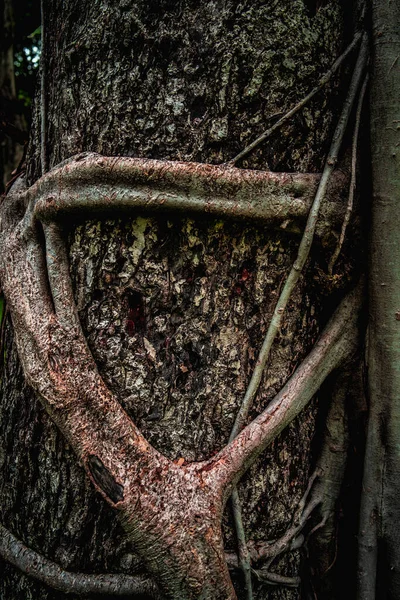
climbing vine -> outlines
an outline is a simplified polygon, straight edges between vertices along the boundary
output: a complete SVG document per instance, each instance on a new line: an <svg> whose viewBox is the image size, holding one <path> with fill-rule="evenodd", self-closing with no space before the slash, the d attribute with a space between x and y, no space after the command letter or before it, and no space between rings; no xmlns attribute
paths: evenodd
<svg viewBox="0 0 400 600"><path fill-rule="evenodd" d="M260 453L307 404L329 374L352 356L358 343L357 316L360 292L359 286L341 304L309 355L266 409L245 427L273 343L281 325L284 311L308 257L317 225L317 220L337 159L350 114L361 88L367 62L367 37L358 32L350 46L307 98L226 165L220 166L126 158L108 158L88 153L67 160L28 188L20 177L2 203L0 229L0 278L16 333L16 342L27 380L36 391L52 418L73 448L96 489L112 507L118 510L128 536L135 544L152 577L167 598L235 598L223 546L221 528L222 511L232 493L239 546L239 564L244 574L248 600L252 598L251 561L261 563L256 575L272 583L298 586L298 581L270 571L274 558L298 544L304 527L316 507L324 504L328 495L324 488L329 464L318 467L285 535L271 544L252 546L244 538L239 500L235 486ZM230 219L253 219L274 225L305 218L306 212L310 210L296 260L280 295L259 356L228 444L211 458L199 462L171 461L151 446L104 383L86 345L72 291L66 247L61 223L64 217L135 213L140 209L149 212L170 210L206 213ZM360 46L354 73L323 172L317 185L314 176L245 171L232 167L313 97L352 50ZM55 565L37 559L3 528L2 555L24 570L61 589L61 581L84 592L98 585L98 590L108 594L115 582L105 575L102 580L77 576L76 581ZM156 584L121 578L118 585L131 586L132 592L142 588L159 595ZM322 525L328 516L323 509Z"/></svg>

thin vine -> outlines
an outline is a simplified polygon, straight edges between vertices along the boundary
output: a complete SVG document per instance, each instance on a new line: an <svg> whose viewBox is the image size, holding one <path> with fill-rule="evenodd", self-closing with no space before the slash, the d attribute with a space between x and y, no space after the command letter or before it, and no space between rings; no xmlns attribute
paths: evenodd
<svg viewBox="0 0 400 600"><path fill-rule="evenodd" d="M220 455L232 452L234 470L228 476L222 467L218 467L218 455L213 461L216 480L221 484L224 478L224 489L232 492L231 481L236 483L270 438L265 423L260 426L260 420L256 420L248 429L256 432L256 436L260 437L259 428L262 433L260 439L254 447L250 444L247 433L237 437L243 428L258 388L273 343L281 325L285 309L309 255L314 235L321 203L324 198L329 180L333 172L352 107L358 91L367 60L367 40L365 34L357 33L350 45L320 81L317 87L297 105L254 142L227 164L232 165L245 156L306 104L330 78L350 52L361 42L361 47L352 80L339 122L334 135L332 144L299 248L298 255L287 279L277 304L244 399L236 419L228 445ZM45 223L47 271L49 282L58 320L62 324L65 305L65 300L73 302L72 292L68 283L68 264L66 255L60 254L61 240L59 229ZM240 502L236 487L233 490L233 501L237 500L235 512L235 523L238 534L240 563L245 576L247 598L252 599L250 552L247 547L241 517ZM43 64L42 69L42 108L41 151L42 173L47 172L46 145L45 86L45 69ZM272 573L264 569L259 572L260 578L265 577L273 584L297 585L297 580ZM70 422L59 417L59 427L76 445L78 456L81 452L79 441L73 439L73 435L68 429ZM302 510L299 518L300 522L295 524L296 533L308 518L315 505L311 504L306 510ZM279 426L275 426L274 435L277 435L289 418L285 411L280 416ZM31 230L32 238L29 242L38 254L38 274L41 268L39 252ZM59 568L58 566L40 563L39 575L51 567ZM300 401L296 396L296 410L300 410L299 406L304 406L305 398ZM14 306L14 311L23 323L26 314L18 314L18 309ZM2 528L0 537L5 541L8 532ZM315 384L313 380L307 396L314 391ZM125 458L122 453L121 468L125 469ZM323 369L321 373L317 374L317 379L326 373ZM191 476L192 472L188 466L187 477ZM53 245L57 251L53 257L52 250ZM43 401L47 401L46 394L42 393ZM53 261L57 254L59 264ZM127 430L131 427L130 423L125 423ZM43 0L42 1L42 28L43 26ZM123 423L125 418L121 413L120 419ZM34 564L36 560L31 557L30 562ZM100 455L100 445L96 450ZM32 219L33 211L28 216ZM97 410L94 404L93 413ZM82 348L83 356L86 348Z"/></svg>
<svg viewBox="0 0 400 600"><path fill-rule="evenodd" d="M353 208L354 198L356 187L357 156L358 142L362 109L366 90L368 83L369 75L367 74L364 81L360 94L358 102L353 137L352 146L351 179L349 189L348 203L338 243L329 263L328 270L329 274L332 275L333 269L339 255L344 242L347 227L350 221Z"/></svg>
<svg viewBox="0 0 400 600"><path fill-rule="evenodd" d="M352 41L341 55L337 59L330 68L320 79L316 86L300 101L269 128L227 163L228 165L233 166L250 153L263 142L273 133L281 127L292 117L304 107L329 81L336 72L353 49L356 48L360 41L362 36L362 32L357 32Z"/></svg>
<svg viewBox="0 0 400 600"><path fill-rule="evenodd" d="M328 183L336 165L343 138L352 109L366 68L368 57L368 41L366 33L361 36L361 44L358 57L349 88L337 126L334 133L331 146L322 174L318 188L299 247L297 257L290 271L278 300L252 375L233 427L229 440L233 440L243 428L257 393L270 353L274 341L280 329L286 307L293 291L299 279L310 252L314 236L321 204L325 196ZM251 561L247 546L241 513L240 500L236 488L233 492L233 511L235 527L237 536L242 569L246 583L247 600L253 600L252 589L249 581L251 570ZM233 159L233 164L241 157L248 153L266 138L265 134ZM358 33L344 54L346 56L360 40ZM299 103L297 110L290 111L290 117L305 104ZM288 118L286 114L276 125L284 123ZM275 129L270 128L269 133Z"/></svg>

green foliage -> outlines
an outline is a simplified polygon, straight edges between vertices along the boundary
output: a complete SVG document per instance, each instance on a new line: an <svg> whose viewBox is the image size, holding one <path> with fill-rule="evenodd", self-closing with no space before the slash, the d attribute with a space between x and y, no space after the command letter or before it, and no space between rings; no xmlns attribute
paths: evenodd
<svg viewBox="0 0 400 600"><path fill-rule="evenodd" d="M32 103L32 99L31 97L26 91L22 90L17 90L17 99L22 103L25 108L30 108Z"/></svg>
<svg viewBox="0 0 400 600"><path fill-rule="evenodd" d="M35 39L35 37L40 36L41 36L41 29L42 31L41 24L40 26L36 28L34 32L27 36L30 39Z"/></svg>
<svg viewBox="0 0 400 600"><path fill-rule="evenodd" d="M14 10L15 29L14 34L14 69L16 81L17 95L18 99L21 103L22 109L28 122L30 121L30 108L37 81L37 73L40 61L41 45L40 4L39 0L24 0L24 10Z"/></svg>

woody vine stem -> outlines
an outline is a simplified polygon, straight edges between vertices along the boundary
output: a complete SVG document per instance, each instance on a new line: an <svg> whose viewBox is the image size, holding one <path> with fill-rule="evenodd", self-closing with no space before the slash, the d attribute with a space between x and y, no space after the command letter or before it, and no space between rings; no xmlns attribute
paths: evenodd
<svg viewBox="0 0 400 600"><path fill-rule="evenodd" d="M322 176L292 175L247 171L231 167L122 158L114 159L89 154L73 158L46 174L28 190L20 178L3 201L0 213L0 279L14 326L16 343L27 381L35 389L48 412L75 451L94 487L120 515L123 525L156 584L122 576L84 576L67 573L49 561L36 557L2 527L0 553L26 572L60 589L82 593L128 590L133 593L143 590L156 596L161 589L166 598L232 600L237 598L230 579L222 541L221 522L223 508L232 493L241 567L244 573L248 600L252 598L250 550L244 536L236 484L268 444L294 419L314 395L328 375L351 356L357 347L357 313L360 292L358 288L343 300L313 349L268 407L252 423L245 425L286 306L310 252L320 208L330 182L350 113L360 88L367 61L367 38L359 33L322 82L326 82L351 50L361 44L353 76ZM97 214L119 211L162 210L205 212L230 218L242 217L277 224L288 219L303 219L312 204L296 259L278 301L252 377L228 443L216 456L201 462L177 465L151 447L102 380L85 341L74 300L61 222L64 215ZM267 559L264 576L269 582L296 586L298 582L268 571L274 557L295 545L313 509L325 500L322 491L312 487L321 474L318 470L301 502L293 523L287 534L273 545L252 551L257 560ZM266 134L233 160L233 164L266 138ZM306 99L312 98L319 86Z"/></svg>
<svg viewBox="0 0 400 600"><path fill-rule="evenodd" d="M271 347L280 329L285 309L295 286L300 276L310 252L321 204L326 194L327 185L335 167L343 138L353 105L358 92L367 61L368 50L366 34L361 39L361 46L347 97L345 101L339 121L334 134L332 144L324 168L315 198L310 211L297 256L279 297L252 376L233 428L230 439L234 438L242 428L247 418L260 384L263 372L270 354ZM240 554L242 558L242 568L245 576L248 600L252 598L249 554L245 543L243 527L240 511L240 501L236 488L232 494L235 523L239 544ZM267 132L247 148L253 149L258 141L263 141L269 132ZM357 35L349 48L353 48L361 37ZM244 150L237 158L244 156L248 152ZM312 98L313 91L307 98ZM281 120L281 123L285 122L284 116ZM296 108L302 106L300 102ZM348 50L343 54L347 55ZM334 63L339 63L340 59Z"/></svg>

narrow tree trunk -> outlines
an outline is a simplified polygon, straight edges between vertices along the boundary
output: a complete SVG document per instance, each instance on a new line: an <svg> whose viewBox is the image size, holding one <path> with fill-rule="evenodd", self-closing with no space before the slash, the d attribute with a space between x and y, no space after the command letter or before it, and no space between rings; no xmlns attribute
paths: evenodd
<svg viewBox="0 0 400 600"><path fill-rule="evenodd" d="M0 192L4 191L6 184L11 180L11 174L23 157L24 126L24 120L20 112L17 100L14 72L14 20L12 0L1 0L0 5L0 107Z"/></svg>
<svg viewBox="0 0 400 600"><path fill-rule="evenodd" d="M400 507L398 485L400 474L399 432L400 418L400 256L398 248L400 225L399 113L400 69L399 65L400 39L399 31L400 3L396 0L388 3L376 1L372 3L373 37L371 103L371 132L373 195L370 252L370 310L368 356L368 381L370 412L364 475L360 535L359 580L359 597L363 600L378 598L398 599L400 592L400 540L399 529Z"/></svg>
<svg viewBox="0 0 400 600"><path fill-rule="evenodd" d="M342 49L342 13L338 2L332 0L311 17L303 1L263 2L120 1L109 5L99 0L63 1L46 2L43 45L45 105L36 114L35 130L29 156L29 184L41 176L43 153L50 168L76 153L90 151L109 156L132 156L219 164L230 159L269 125L271 115L288 109L308 92ZM209 458L227 442L283 281L295 257L299 240L298 234L269 230L244 222L170 216L154 217L144 213L128 220L110 220L69 223L69 252L77 305L89 346L107 385L116 394L150 444L179 463ZM144 569L113 511L94 490L69 447L24 382L9 327L5 349L0 428L2 443L0 493L3 523L26 544L72 571L143 573ZM317 460L312 447L319 401L317 397L295 422L266 451L242 481L239 488L248 540L274 540L286 531ZM320 240L289 306L258 395L253 416L267 405L310 349L327 317L352 278L353 266L349 258L341 259L334 279L325 274L336 236L334 231ZM340 96L338 77L289 125L240 165L261 170L319 172L332 134L337 101ZM52 591L5 564L0 594L10 600L65 598L62 593ZM255 598L301 598L301 588L274 587L256 584ZM302 553L296 548L273 565L281 575L298 576ZM236 551L229 505L223 520L226 550ZM233 577L240 598L244 586L239 574ZM46 132L46 146L41 145L42 123Z"/></svg>

